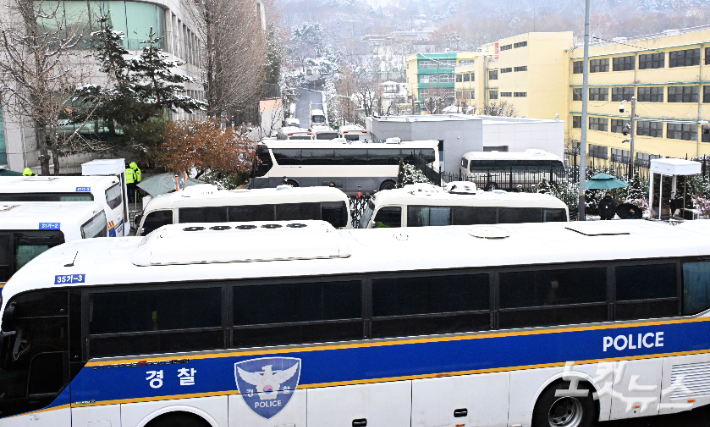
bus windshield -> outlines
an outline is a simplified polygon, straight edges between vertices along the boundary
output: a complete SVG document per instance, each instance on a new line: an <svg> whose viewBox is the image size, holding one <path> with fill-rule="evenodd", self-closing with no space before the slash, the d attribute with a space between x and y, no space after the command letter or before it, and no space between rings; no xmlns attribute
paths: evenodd
<svg viewBox="0 0 710 427"><path fill-rule="evenodd" d="M57 230L38 230L18 231L6 230L0 232L0 282L5 282L18 270L33 259L50 248L58 245L64 243L64 236L62 232Z"/></svg>
<svg viewBox="0 0 710 427"><path fill-rule="evenodd" d="M77 193L73 192L62 193L58 192L56 193L0 193L0 202L72 202L76 201L80 202L87 201L93 201L94 199L93 195L88 192Z"/></svg>

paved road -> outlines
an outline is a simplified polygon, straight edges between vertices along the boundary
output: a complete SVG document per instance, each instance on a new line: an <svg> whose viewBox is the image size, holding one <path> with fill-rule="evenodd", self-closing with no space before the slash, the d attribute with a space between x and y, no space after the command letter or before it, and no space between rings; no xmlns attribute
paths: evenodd
<svg viewBox="0 0 710 427"><path fill-rule="evenodd" d="M296 108L296 116L299 120L302 128L309 128L309 103L318 104L322 104L322 92L302 88L298 88L299 93L299 97Z"/></svg>
<svg viewBox="0 0 710 427"><path fill-rule="evenodd" d="M706 406L689 412L685 412L677 414L652 417L647 417L630 420L597 423L597 427L689 427L706 427L710 426L710 406Z"/></svg>

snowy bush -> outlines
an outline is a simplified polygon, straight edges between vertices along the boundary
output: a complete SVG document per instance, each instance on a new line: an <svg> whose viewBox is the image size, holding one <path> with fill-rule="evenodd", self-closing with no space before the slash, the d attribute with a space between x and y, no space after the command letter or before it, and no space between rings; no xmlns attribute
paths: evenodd
<svg viewBox="0 0 710 427"><path fill-rule="evenodd" d="M694 208L698 210L700 217L705 218L710 218L710 199L706 198L701 195L697 195L693 200Z"/></svg>
<svg viewBox="0 0 710 427"><path fill-rule="evenodd" d="M435 185L423 174L424 173L413 165L405 164L400 160L398 176L396 186L397 188L401 188L408 184L425 183Z"/></svg>

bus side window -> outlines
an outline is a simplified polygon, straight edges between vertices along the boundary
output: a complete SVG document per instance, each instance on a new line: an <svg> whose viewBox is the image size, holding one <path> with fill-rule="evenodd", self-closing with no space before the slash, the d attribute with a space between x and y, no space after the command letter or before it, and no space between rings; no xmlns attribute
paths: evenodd
<svg viewBox="0 0 710 427"><path fill-rule="evenodd" d="M165 210L163 211L156 211L149 213L146 217L144 221L142 230L140 230L140 235L144 236L157 229L164 225L173 224L173 212L170 210Z"/></svg>
<svg viewBox="0 0 710 427"><path fill-rule="evenodd" d="M95 238L96 237L105 237L108 235L107 228L107 222L105 212L101 211L96 215L88 221L82 225L80 229L81 233L83 239Z"/></svg>
<svg viewBox="0 0 710 427"><path fill-rule="evenodd" d="M543 222L567 222L568 220L564 209L543 209Z"/></svg>
<svg viewBox="0 0 710 427"><path fill-rule="evenodd" d="M675 264L655 264L653 265L643 265L616 267L616 320L626 320L665 317L680 315L679 311Z"/></svg>
<svg viewBox="0 0 710 427"><path fill-rule="evenodd" d="M266 204L264 205L232 206L228 208L228 214L230 222L268 221L274 221L275 209L273 204Z"/></svg>
<svg viewBox="0 0 710 427"><path fill-rule="evenodd" d="M271 156L268 149L261 147L257 148L258 167L254 169L256 169L256 177L263 177L268 173L272 166L272 161ZM279 139L284 139L281 134L279 132Z"/></svg>
<svg viewBox="0 0 710 427"><path fill-rule="evenodd" d="M499 223L518 223L541 222L541 208L499 208Z"/></svg>
<svg viewBox="0 0 710 427"><path fill-rule="evenodd" d="M401 207L383 207L378 210L375 216L374 223L375 221L375 228L401 227Z"/></svg>
<svg viewBox="0 0 710 427"><path fill-rule="evenodd" d="M210 223L219 222L227 222L227 207L199 207L197 208L179 208L179 223L187 223L206 222Z"/></svg>
<svg viewBox="0 0 710 427"><path fill-rule="evenodd" d="M360 280L277 284L262 284L237 286L233 286L233 346L257 346L315 342L327 342L362 339L364 335L362 313L362 288Z"/></svg>
<svg viewBox="0 0 710 427"><path fill-rule="evenodd" d="M493 207L452 207L453 213L452 225L494 224L497 222L497 208Z"/></svg>
<svg viewBox="0 0 710 427"><path fill-rule="evenodd" d="M301 220L318 220L321 218L320 203L290 203L288 204L284 204L276 205L276 221Z"/></svg>
<svg viewBox="0 0 710 427"><path fill-rule="evenodd" d="M688 315L697 314L710 308L710 262L705 261L703 262L687 262L683 264L683 314Z"/></svg>
<svg viewBox="0 0 710 427"><path fill-rule="evenodd" d="M451 207L419 206L408 206L407 211L407 226L410 227L437 226L444 226L451 225Z"/></svg>
<svg viewBox="0 0 710 427"><path fill-rule="evenodd" d="M593 268L581 268L510 272L499 273L500 328L573 324L607 320L606 291L607 286L606 267L597 267Z"/></svg>
<svg viewBox="0 0 710 427"><path fill-rule="evenodd" d="M342 228L346 226L348 221L348 210L346 204L343 202L325 202L321 204L321 219L328 222L336 228Z"/></svg>
<svg viewBox="0 0 710 427"><path fill-rule="evenodd" d="M6 282L11 277L13 269L13 235L10 233L2 233L0 236L0 282Z"/></svg>
<svg viewBox="0 0 710 427"><path fill-rule="evenodd" d="M123 201L122 196L122 189L118 182L105 191L106 198L108 206L112 209L114 209L121 205L122 201Z"/></svg>
<svg viewBox="0 0 710 427"><path fill-rule="evenodd" d="M464 275L417 277L410 276L397 278L377 279L372 281L372 307L373 313L372 334L373 338L397 336L406 336L486 330L490 328L490 291L488 274L468 274Z"/></svg>
<svg viewBox="0 0 710 427"><path fill-rule="evenodd" d="M224 333L222 328L221 287L201 288L183 286L178 288L155 290L134 290L123 292L98 292L89 294L89 343L90 357L116 356L129 354L160 353L216 349L224 347Z"/></svg>

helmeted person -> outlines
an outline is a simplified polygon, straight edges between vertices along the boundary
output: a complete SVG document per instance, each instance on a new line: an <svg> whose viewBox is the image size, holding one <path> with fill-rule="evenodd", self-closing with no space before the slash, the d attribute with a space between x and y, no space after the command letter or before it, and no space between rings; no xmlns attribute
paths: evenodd
<svg viewBox="0 0 710 427"><path fill-rule="evenodd" d="M126 183L128 192L129 202L133 200L135 193L137 189L136 178L136 173L134 169L129 166L126 166L125 171Z"/></svg>
<svg viewBox="0 0 710 427"><path fill-rule="evenodd" d="M142 174L141 170L138 166L136 162L131 162L128 166L134 170L135 179L136 183L140 183L141 182Z"/></svg>
<svg viewBox="0 0 710 427"><path fill-rule="evenodd" d="M29 168L25 168L23 171L22 175L25 176L37 176L37 174L33 173L33 171Z"/></svg>
<svg viewBox="0 0 710 427"><path fill-rule="evenodd" d="M600 201L598 210L601 218L601 220L610 220L614 217L616 208L616 204L612 197L610 192L606 192L605 197Z"/></svg>

